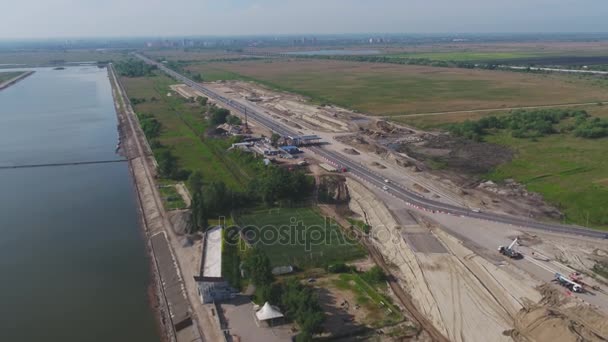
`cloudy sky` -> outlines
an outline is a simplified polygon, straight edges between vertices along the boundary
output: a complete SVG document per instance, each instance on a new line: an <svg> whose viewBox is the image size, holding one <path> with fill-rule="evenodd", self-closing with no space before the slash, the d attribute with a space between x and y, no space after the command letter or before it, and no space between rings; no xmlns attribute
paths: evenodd
<svg viewBox="0 0 608 342"><path fill-rule="evenodd" d="M330 33L365 33L370 32L399 33L492 32L608 32L608 0L602 0L0 0L0 7L3 13L0 22L0 38L35 38L58 37L204 35Z"/></svg>

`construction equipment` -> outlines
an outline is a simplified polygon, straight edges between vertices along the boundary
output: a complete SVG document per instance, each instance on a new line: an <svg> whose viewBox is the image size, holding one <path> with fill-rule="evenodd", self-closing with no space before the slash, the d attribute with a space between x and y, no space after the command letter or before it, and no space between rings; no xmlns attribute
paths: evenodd
<svg viewBox="0 0 608 342"><path fill-rule="evenodd" d="M584 290L583 286L571 280L559 273L557 273L556 272L554 281L567 288L573 292L580 293Z"/></svg>
<svg viewBox="0 0 608 342"><path fill-rule="evenodd" d="M590 288L596 291L601 291L600 287L596 285L591 285L583 281L581 273L577 272L574 272L569 275L570 280L579 284L583 287L583 289L587 290Z"/></svg>
<svg viewBox="0 0 608 342"><path fill-rule="evenodd" d="M498 250L500 253L513 259L522 259L523 255L515 250L514 247L518 240L518 238L514 238L516 239L508 246L507 247L503 246L498 246Z"/></svg>

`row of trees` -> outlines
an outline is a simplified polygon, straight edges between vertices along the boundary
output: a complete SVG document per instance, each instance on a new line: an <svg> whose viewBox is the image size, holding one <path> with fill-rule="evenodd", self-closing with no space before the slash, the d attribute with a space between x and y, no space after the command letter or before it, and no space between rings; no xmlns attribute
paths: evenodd
<svg viewBox="0 0 608 342"><path fill-rule="evenodd" d="M269 206L277 203L284 204L291 204L296 203L310 196L314 186L314 180L301 171L291 171L281 168L272 166L267 168L242 191L235 191L227 187L223 181L214 181L204 185L202 174L198 171L191 173L188 179L188 185L192 195L192 214L193 230L205 230L207 226L207 219L222 216L229 216L234 209L240 209L262 201ZM171 159L172 155L166 155L164 164L159 161L159 168L169 168L168 163L175 169L177 162Z"/></svg>
<svg viewBox="0 0 608 342"><path fill-rule="evenodd" d="M242 123L240 117L233 115L232 116L230 111L224 108L220 108L212 105L209 109L209 119L212 125L220 125L226 123L233 125L239 125ZM205 103L206 105L206 100Z"/></svg>
<svg viewBox="0 0 608 342"><path fill-rule="evenodd" d="M148 141L152 141L152 140L160 135L161 127L161 123L155 118L151 115L145 114L138 114L139 121L143 131Z"/></svg>
<svg viewBox="0 0 608 342"><path fill-rule="evenodd" d="M495 63L485 63L468 61L440 60L436 60L424 58L396 56L378 55L317 55L307 56L301 55L296 58L322 59L337 60L342 60L360 62L382 63L406 65L420 65L436 67L452 67L472 69L476 68L494 70L499 66Z"/></svg>
<svg viewBox="0 0 608 342"><path fill-rule="evenodd" d="M118 62L114 65L116 70L121 76L132 77L140 77L149 76L153 75L153 71L158 68L154 65L149 65L139 60L131 59L126 60Z"/></svg>
<svg viewBox="0 0 608 342"><path fill-rule="evenodd" d="M589 114L583 110L555 109L544 109L540 110L517 110L512 112L508 115L500 116L488 116L475 121L468 120L462 123L453 124L448 126L448 130L452 133L472 140L481 141L484 135L488 134L494 130L510 130L513 137L520 138L536 138L561 132L574 131L575 135L588 138L605 136L607 123L603 120L595 119L589 119ZM566 125L558 130L555 125L568 118L574 118L574 123L570 125Z"/></svg>

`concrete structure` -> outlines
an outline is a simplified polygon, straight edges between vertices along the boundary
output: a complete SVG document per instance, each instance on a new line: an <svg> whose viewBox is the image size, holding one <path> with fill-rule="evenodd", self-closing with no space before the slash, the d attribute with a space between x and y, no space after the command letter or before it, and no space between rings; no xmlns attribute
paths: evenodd
<svg viewBox="0 0 608 342"><path fill-rule="evenodd" d="M321 138L317 135L299 135L297 136L288 136L287 139L289 141L294 145L296 146L300 146L316 144L320 143Z"/></svg>
<svg viewBox="0 0 608 342"><path fill-rule="evenodd" d="M198 285L198 291L201 302L205 304L223 300L229 298L234 293L227 282L222 276L222 235L223 229L220 225L207 231L204 237L202 255L200 275L193 277Z"/></svg>

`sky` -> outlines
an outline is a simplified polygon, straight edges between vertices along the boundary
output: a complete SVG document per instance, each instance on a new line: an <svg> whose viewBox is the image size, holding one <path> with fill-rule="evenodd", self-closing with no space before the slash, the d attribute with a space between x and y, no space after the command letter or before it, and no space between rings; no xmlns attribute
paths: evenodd
<svg viewBox="0 0 608 342"><path fill-rule="evenodd" d="M0 38L124 37L143 36L298 34L363 33L481 33L556 32L608 32L608 1L604 0L0 0L0 7L3 13L0 23Z"/></svg>

